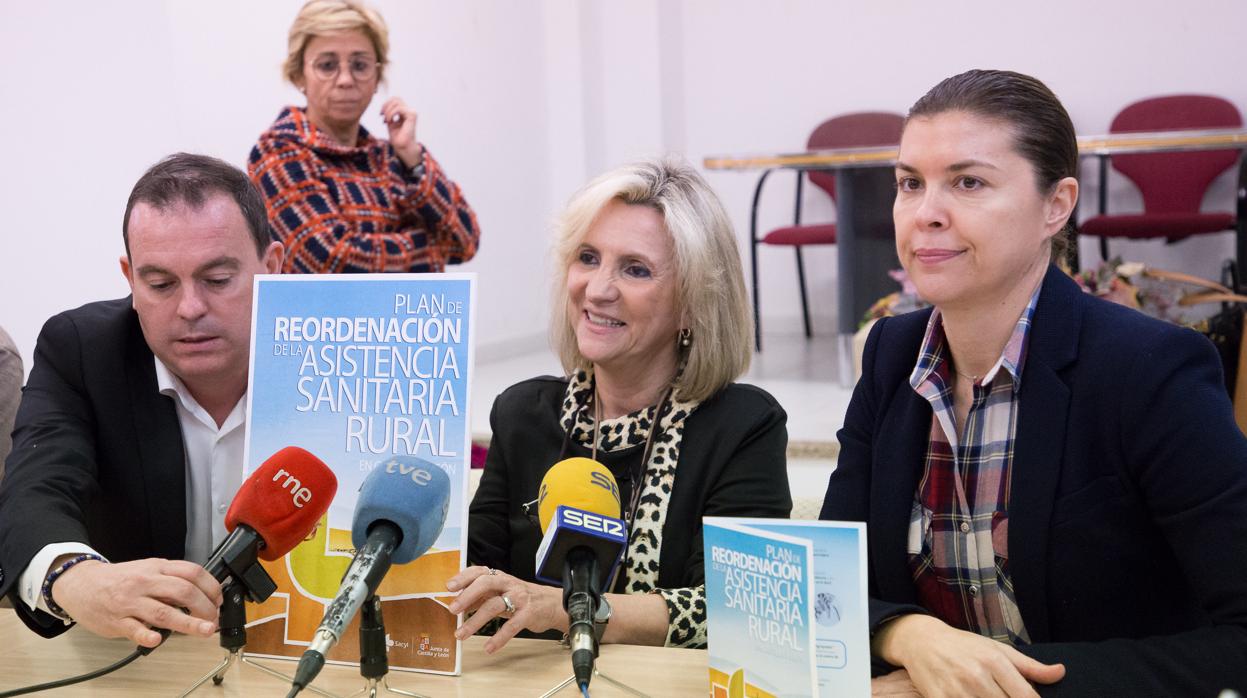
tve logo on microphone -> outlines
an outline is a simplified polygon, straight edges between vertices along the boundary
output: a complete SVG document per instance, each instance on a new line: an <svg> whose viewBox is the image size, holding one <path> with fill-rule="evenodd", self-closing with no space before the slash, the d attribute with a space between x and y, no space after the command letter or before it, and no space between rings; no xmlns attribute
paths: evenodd
<svg viewBox="0 0 1247 698"><path fill-rule="evenodd" d="M420 486L427 486L434 476L428 470L412 465L405 464L400 462L396 459L392 459L385 464L386 474L392 474L409 475L414 483Z"/></svg>

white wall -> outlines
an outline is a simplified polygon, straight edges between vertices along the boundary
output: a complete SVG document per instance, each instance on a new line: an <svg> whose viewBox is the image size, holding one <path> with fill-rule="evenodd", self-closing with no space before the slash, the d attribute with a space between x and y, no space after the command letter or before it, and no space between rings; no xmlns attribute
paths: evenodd
<svg viewBox="0 0 1247 698"><path fill-rule="evenodd" d="M871 3L786 1L767 4L745 0L688 0L683 7L687 151L693 159L715 154L785 152L802 149L810 131L824 119L841 112L879 109L902 112L940 79L972 67L1006 68L1033 74L1046 82L1065 103L1080 134L1104 134L1115 112L1129 102L1155 94L1189 91L1221 94L1247 113L1247 82L1240 77L1247 53L1240 29L1247 24L1247 4L1225 0L1197 0L1179 5L1151 0L988 2L983 0ZM1233 235L1223 234L1168 247L1162 242L1112 244L1111 252L1172 268L1216 276L1222 259L1233 255ZM793 255L789 248L763 249L764 314L798 313ZM817 329L834 332L835 248L822 248L805 253ZM747 240L749 207L756 175L723 171L707 174L734 217L743 246ZM764 201L763 230L792 220L793 175L771 176ZM804 220L829 220L834 217L828 198L816 189ZM1205 202L1233 210L1233 180L1221 179ZM1126 186L1110 198L1110 210L1142 209L1137 196ZM1096 192L1093 169L1084 176L1084 202L1094 211ZM1083 259L1094 263L1099 257L1095 241L1083 243ZM770 327L795 327L795 317L793 322L771 322Z"/></svg>
<svg viewBox="0 0 1247 698"><path fill-rule="evenodd" d="M116 261L123 250L119 228L128 191L146 166L179 149L209 153L244 167L250 147L286 103L301 103L301 95L280 80L287 28L301 4L298 0L186 2L152 0L93 4L72 0L26 3L0 3L0 132L9 133L0 175L0 203L7 218L0 237L0 320L21 348L28 371L38 328L53 313L94 300L128 293ZM547 28L541 6L534 2L391 2L376 2L391 27L392 68L363 123L372 131L385 133L377 113L385 96L400 95L419 111L418 134L462 187L479 216L483 237L480 254L462 269L480 272L479 336L486 346L518 340L539 346L546 322L544 255L547 221L555 204L545 173L551 170L551 150L546 127L553 106L545 100L546 63Z"/></svg>
<svg viewBox="0 0 1247 698"><path fill-rule="evenodd" d="M1176 6L1152 0L1085 2L1006 3L979 1L869 3L805 0L638 0L624 4L594 0L464 0L457 2L378 0L392 31L393 63L385 94L400 94L420 111L419 135L462 186L482 223L482 250L464 269L481 273L478 335L482 358L540 347L546 322L548 225L562 203L585 179L612 165L647 153L682 152L697 164L707 155L799 150L815 124L835 113L867 109L903 110L938 80L968 67L1004 67L1036 74L1061 96L1081 133L1102 133L1120 106L1147 95L1178 91L1217 92L1247 110L1247 83L1238 75L1247 55L1240 33L1247 24L1247 4L1226 0L1197 0ZM128 189L148 165L175 149L210 153L242 165L254 138L297 93L279 80L286 32L299 0L189 2L146 0L112 3L59 0L35 3L0 0L0 131L8 134L0 176L0 202L7 220L0 233L0 317L28 360L41 322L59 310L127 292L114 260L121 254L120 222ZM1173 268L1215 275L1220 259L1232 255L1232 235L1166 247L1163 243L1115 244L1114 251ZM796 293L789 250L768 250L764 256L766 326L793 326ZM830 331L836 251L831 247L806 254L819 330ZM745 252L753 173L707 173L733 216ZM790 217L792 177L773 177L763 209L763 226L778 225ZM1118 184L1109 203L1116 211L1138 206L1137 195ZM831 217L831 205L815 191L806 220ZM1228 207L1234 183L1225 177L1207 202ZM373 108L364 123L375 131L381 126ZM1085 200L1095 202L1094 182L1087 181Z"/></svg>

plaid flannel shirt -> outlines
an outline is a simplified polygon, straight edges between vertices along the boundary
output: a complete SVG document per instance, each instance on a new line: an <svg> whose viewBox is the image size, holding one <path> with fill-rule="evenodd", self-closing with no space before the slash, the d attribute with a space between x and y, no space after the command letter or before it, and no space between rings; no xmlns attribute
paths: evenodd
<svg viewBox="0 0 1247 698"><path fill-rule="evenodd" d="M995 366L973 386L973 397L960 443L955 422L953 368L950 363L940 310L932 312L917 362L910 376L910 386L932 405L933 416L922 476L915 495L908 532L909 560L920 604L949 625L1013 644L1030 642L1016 602L1009 573L1008 520L1011 466L1018 414L1018 396L1031 321L1040 290L1036 288Z"/></svg>

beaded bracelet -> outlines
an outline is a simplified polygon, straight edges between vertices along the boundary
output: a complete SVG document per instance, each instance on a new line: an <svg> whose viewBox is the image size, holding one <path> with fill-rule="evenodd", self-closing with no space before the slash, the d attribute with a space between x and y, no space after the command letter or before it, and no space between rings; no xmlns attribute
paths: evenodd
<svg viewBox="0 0 1247 698"><path fill-rule="evenodd" d="M108 562L99 555L91 553L84 553L73 557L61 564L48 574L42 585L41 592L46 605L52 614L64 620L72 622L74 620L52 599L51 588L55 581L65 572L76 564L89 560L95 560L103 562Z"/></svg>

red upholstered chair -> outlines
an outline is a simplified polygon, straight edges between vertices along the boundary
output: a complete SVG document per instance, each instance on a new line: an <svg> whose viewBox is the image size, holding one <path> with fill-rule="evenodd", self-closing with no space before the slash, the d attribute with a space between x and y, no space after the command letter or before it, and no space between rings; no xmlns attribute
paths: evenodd
<svg viewBox="0 0 1247 698"><path fill-rule="evenodd" d="M758 245L791 246L795 251L805 336L812 336L802 253L804 246L836 244L836 223L804 225L801 220L804 180L807 175L812 183L825 191L834 201L836 196L834 171L797 170L797 183L793 225L774 229L759 238L757 222L758 205L765 180L773 170L767 170L761 175L754 195L751 223L751 260L756 348L761 351L761 336L758 259ZM904 120L901 115L887 112L861 112L838 116L823 122L810 135L807 144L809 150L895 145L899 142Z"/></svg>
<svg viewBox="0 0 1247 698"><path fill-rule="evenodd" d="M1111 165L1131 180L1142 193L1144 213L1107 215L1107 156L1101 156L1099 214L1079 225L1079 234L1100 237L1101 256L1108 260L1107 237L1141 239L1162 237L1172 242L1195 235L1232 230L1237 225L1234 212L1201 213L1203 195L1212 181L1239 160L1240 150L1214 150L1111 156ZM1243 124L1240 112L1233 104L1219 97L1202 95L1171 95L1151 98L1133 103L1117 114L1110 127L1110 133L1145 132L1193 129L1240 128Z"/></svg>

